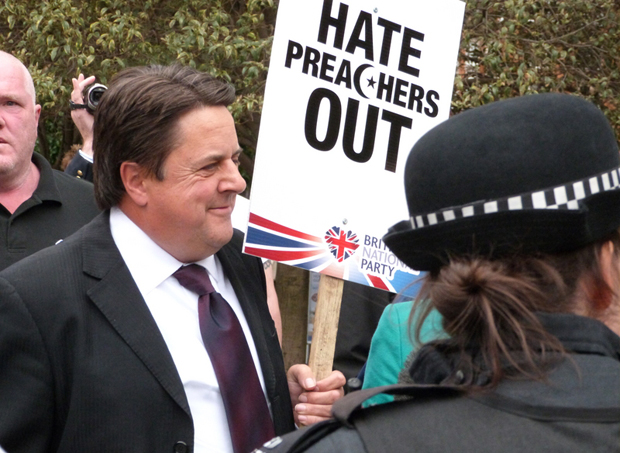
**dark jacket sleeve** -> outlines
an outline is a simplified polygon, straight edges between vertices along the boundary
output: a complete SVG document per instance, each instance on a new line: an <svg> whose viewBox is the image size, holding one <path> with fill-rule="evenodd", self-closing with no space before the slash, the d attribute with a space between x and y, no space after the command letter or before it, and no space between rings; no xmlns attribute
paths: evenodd
<svg viewBox="0 0 620 453"><path fill-rule="evenodd" d="M50 362L41 335L34 321L20 297L6 280L0 278L0 445L7 451L13 453L35 453L48 451L53 429L53 404L54 398L51 379Z"/></svg>

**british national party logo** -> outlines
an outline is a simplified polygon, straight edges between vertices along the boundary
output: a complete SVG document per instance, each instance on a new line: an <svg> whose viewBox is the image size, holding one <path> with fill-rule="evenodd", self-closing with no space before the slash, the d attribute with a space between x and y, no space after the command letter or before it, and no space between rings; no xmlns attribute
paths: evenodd
<svg viewBox="0 0 620 453"><path fill-rule="evenodd" d="M359 246L359 240L356 234L350 230L345 232L345 230L333 225L325 234L324 238L330 251L337 261L341 263L345 260L351 257Z"/></svg>

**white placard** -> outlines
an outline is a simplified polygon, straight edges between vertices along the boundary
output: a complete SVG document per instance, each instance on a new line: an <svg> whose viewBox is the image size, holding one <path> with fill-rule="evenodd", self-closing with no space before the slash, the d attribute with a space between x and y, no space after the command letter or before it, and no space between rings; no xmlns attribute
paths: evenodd
<svg viewBox="0 0 620 453"><path fill-rule="evenodd" d="M330 0L280 0L260 129L252 188L248 229L244 252L337 277L401 293L419 275L398 260L380 240L390 226L408 217L403 185L403 174L407 155L415 141L428 130L448 118L465 4L458 0L396 0L341 2Z"/></svg>

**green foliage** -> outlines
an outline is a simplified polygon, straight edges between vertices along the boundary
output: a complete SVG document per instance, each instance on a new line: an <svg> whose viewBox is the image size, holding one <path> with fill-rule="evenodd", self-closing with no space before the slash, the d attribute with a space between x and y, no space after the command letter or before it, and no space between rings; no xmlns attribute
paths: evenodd
<svg viewBox="0 0 620 453"><path fill-rule="evenodd" d="M0 8L0 48L17 56L30 68L36 86L38 101L43 108L39 133L39 150L57 166L66 150L80 139L71 121L68 103L72 86L71 79L81 73L97 76L98 81L105 84L118 71L128 66L179 62L204 70L233 83L239 96L232 110L237 121L241 143L252 158L256 142L276 11L274 0L217 0L213 1L145 0L124 1L114 0L83 1L71 0L51 0L43 2L31 0L8 0Z"/></svg>
<svg viewBox="0 0 620 453"><path fill-rule="evenodd" d="M559 1L551 0L508 0L504 1L474 0L467 3L453 103L454 112L500 99L531 93L548 92L563 92L577 94L592 101L600 107L614 126L620 138L620 3L616 0L596 0L592 1L572 0Z"/></svg>
<svg viewBox="0 0 620 453"><path fill-rule="evenodd" d="M231 109L237 122L240 143L246 151L242 166L251 178L252 160L257 138L277 5L275 0L136 0L131 2L116 0L51 0L43 2L31 0L6 0L0 8L0 48L16 55L30 67L43 109L39 138L39 148L56 166L63 152L79 140L70 118L68 104L72 78L83 72L86 76L94 74L102 84L123 67L155 63L166 64L178 62L204 70L229 81L236 87L239 97ZM616 0L507 0L503 1L469 0L467 5L453 100L453 111L457 112L499 99L531 93L552 91L578 94L593 101L602 108L620 136L620 2Z"/></svg>

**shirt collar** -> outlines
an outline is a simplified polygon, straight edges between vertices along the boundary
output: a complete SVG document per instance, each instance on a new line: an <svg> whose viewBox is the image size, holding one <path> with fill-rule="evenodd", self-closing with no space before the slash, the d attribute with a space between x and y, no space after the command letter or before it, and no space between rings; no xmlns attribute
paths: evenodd
<svg viewBox="0 0 620 453"><path fill-rule="evenodd" d="M601 355L611 357L620 360L620 337L600 321L591 318L568 313L555 313L553 314L540 312L536 314L546 330L558 338L566 349L570 352Z"/></svg>
<svg viewBox="0 0 620 453"><path fill-rule="evenodd" d="M41 155L35 152L32 156L32 161L39 170L40 176L37 187L32 196L44 201L55 201L62 204L62 199L54 178L54 171L48 161Z"/></svg>
<svg viewBox="0 0 620 453"><path fill-rule="evenodd" d="M162 283L184 264L172 256L158 245L142 230L117 207L113 207L110 211L110 225L112 236L138 288L143 295L147 294ZM217 263L213 255L195 263L206 268L210 276L214 281L217 289L219 263Z"/></svg>

